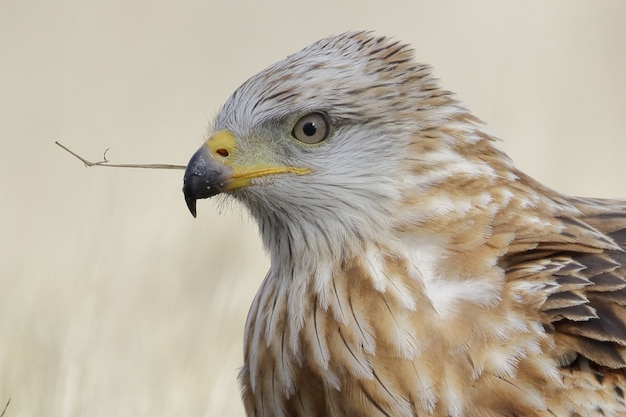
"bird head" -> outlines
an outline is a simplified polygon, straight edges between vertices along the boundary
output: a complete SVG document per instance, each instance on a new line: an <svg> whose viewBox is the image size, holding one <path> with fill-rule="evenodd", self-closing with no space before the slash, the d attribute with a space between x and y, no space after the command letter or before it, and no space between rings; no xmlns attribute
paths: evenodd
<svg viewBox="0 0 626 417"><path fill-rule="evenodd" d="M450 92L441 89L428 66L413 61L413 51L405 44L367 32L351 32L321 40L258 73L237 89L227 101L218 115L211 135L190 160L184 178L184 195L191 213L196 216L196 200L224 193L243 203L258 222L265 245L271 249L294 241L311 251L341 251L344 243L372 240L396 226L391 219L397 220L408 195L417 196L442 183L452 175L475 175L477 168L466 163L464 152L483 140L476 135L454 135L455 131L468 132L474 128L476 119L455 100ZM428 210L422 207L421 216L428 216Z"/></svg>

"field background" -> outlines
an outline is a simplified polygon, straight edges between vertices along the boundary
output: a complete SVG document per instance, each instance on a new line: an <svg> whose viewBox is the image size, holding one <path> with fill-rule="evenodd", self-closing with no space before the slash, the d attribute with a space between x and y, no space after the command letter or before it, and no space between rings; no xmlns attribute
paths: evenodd
<svg viewBox="0 0 626 417"><path fill-rule="evenodd" d="M181 195L182 172L88 168L52 144L56 139L90 159L99 159L106 147L111 162L184 164L203 140L208 123L231 92L250 75L323 36L352 29L374 29L413 44L419 60L432 64L441 80L487 123L519 166L548 185L573 195L626 197L626 1L528 1L515 3L495 1L308 1L120 1L1 1L0 7L0 409L11 398L6 416L243 416L235 374L241 363L242 332L247 309L268 265L254 226L243 210L223 211L213 202L200 201L198 220L190 217Z"/></svg>

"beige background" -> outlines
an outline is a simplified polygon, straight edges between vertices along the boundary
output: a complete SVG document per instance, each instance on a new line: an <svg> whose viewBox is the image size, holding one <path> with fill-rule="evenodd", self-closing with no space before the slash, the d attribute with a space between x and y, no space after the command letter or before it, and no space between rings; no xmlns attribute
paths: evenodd
<svg viewBox="0 0 626 417"><path fill-rule="evenodd" d="M453 90L504 140L502 145L524 170L555 188L572 194L626 197L624 158L626 147L626 4L623 0L590 2L552 1L501 2L367 1L356 2L314 1L215 2L207 1L26 1L0 2L0 399L0 408L11 397L7 416L242 416L236 374L241 361L241 341L246 311L268 265L253 226L242 210L220 213L214 202L200 202L198 219L192 219L183 202L180 171L145 171L86 168L52 144L57 139L89 158L99 159L105 147L112 162L158 162L184 164L202 141L208 122L231 91L248 77L273 62L328 34L367 27L414 44L419 60L433 64L446 87Z"/></svg>

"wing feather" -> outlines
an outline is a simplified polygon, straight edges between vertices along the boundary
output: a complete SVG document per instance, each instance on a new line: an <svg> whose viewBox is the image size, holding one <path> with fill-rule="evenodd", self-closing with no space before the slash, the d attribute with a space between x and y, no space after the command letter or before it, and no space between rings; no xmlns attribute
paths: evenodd
<svg viewBox="0 0 626 417"><path fill-rule="evenodd" d="M532 281L543 283L543 288L547 295L541 308L545 328L553 334L560 363L566 365L571 364L578 358L585 358L598 365L626 372L626 251L626 201L573 198L569 202L584 214L578 218L566 217L559 218L564 230L559 236L551 234L535 241L533 247L530 239L515 241L507 261L507 279L518 279L523 276L532 276ZM524 248L516 253L515 248Z"/></svg>

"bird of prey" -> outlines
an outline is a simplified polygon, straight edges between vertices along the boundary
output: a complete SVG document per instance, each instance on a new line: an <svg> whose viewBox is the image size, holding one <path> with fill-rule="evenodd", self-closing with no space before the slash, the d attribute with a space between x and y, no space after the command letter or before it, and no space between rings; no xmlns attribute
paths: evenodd
<svg viewBox="0 0 626 417"><path fill-rule="evenodd" d="M272 264L251 306L245 329L244 363L239 375L246 415L259 417L428 416L470 417L593 416L626 416L626 201L570 197L551 190L517 169L478 120L452 93L440 87L429 66L415 62L410 46L369 32L350 32L322 39L253 76L232 94L217 116L211 135L191 158L185 173L183 190L188 208L196 216L196 200L222 194L241 202L256 221Z"/></svg>

